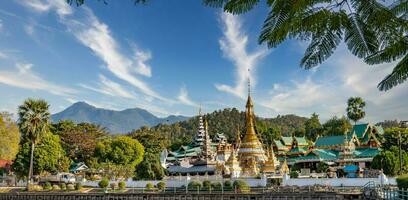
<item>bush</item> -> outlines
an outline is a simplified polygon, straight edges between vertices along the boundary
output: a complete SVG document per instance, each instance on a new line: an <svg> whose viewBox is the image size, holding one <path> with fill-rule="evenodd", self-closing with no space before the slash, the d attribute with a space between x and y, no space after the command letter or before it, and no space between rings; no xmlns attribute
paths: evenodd
<svg viewBox="0 0 408 200"><path fill-rule="evenodd" d="M75 185L75 190L81 190L82 189L82 185L81 182L77 182Z"/></svg>
<svg viewBox="0 0 408 200"><path fill-rule="evenodd" d="M57 191L61 189L58 185L53 185L52 188L52 190Z"/></svg>
<svg viewBox="0 0 408 200"><path fill-rule="evenodd" d="M73 184L67 184L67 189L68 191L72 191L76 189L75 188Z"/></svg>
<svg viewBox="0 0 408 200"><path fill-rule="evenodd" d="M290 174L290 178L298 178L299 174L297 171L291 171Z"/></svg>
<svg viewBox="0 0 408 200"><path fill-rule="evenodd" d="M104 188L104 189L108 187L109 183L109 180L107 178L103 178L98 184L100 188Z"/></svg>
<svg viewBox="0 0 408 200"><path fill-rule="evenodd" d="M202 186L202 184L198 181L191 181L188 185L188 189L191 190L200 190Z"/></svg>
<svg viewBox="0 0 408 200"><path fill-rule="evenodd" d="M240 192L245 193L250 191L250 188L246 181L240 180L235 180L233 184L234 188L236 188L238 192Z"/></svg>
<svg viewBox="0 0 408 200"><path fill-rule="evenodd" d="M220 191L222 188L222 184L219 182L215 182L211 184L212 190Z"/></svg>
<svg viewBox="0 0 408 200"><path fill-rule="evenodd" d="M233 183L232 185L231 181L228 180L224 182L224 190L232 190L233 188Z"/></svg>
<svg viewBox="0 0 408 200"><path fill-rule="evenodd" d="M210 190L211 188L211 182L208 180L203 181L203 185L202 183L203 187L203 190Z"/></svg>
<svg viewBox="0 0 408 200"><path fill-rule="evenodd" d="M126 182L122 181L120 181L118 185L118 186L120 190L124 190L126 187Z"/></svg>
<svg viewBox="0 0 408 200"><path fill-rule="evenodd" d="M165 190L166 188L166 183L164 182L160 182L157 184L157 188L161 190Z"/></svg>
<svg viewBox="0 0 408 200"><path fill-rule="evenodd" d="M396 178L396 181L399 189L402 189L407 190L408 188L408 174L404 175L402 175Z"/></svg>
<svg viewBox="0 0 408 200"><path fill-rule="evenodd" d="M113 191L118 188L118 183L114 182L113 181L110 185L110 186Z"/></svg>
<svg viewBox="0 0 408 200"><path fill-rule="evenodd" d="M61 191L62 190L66 190L67 188L67 187L66 183L61 183L60 186Z"/></svg>
<svg viewBox="0 0 408 200"><path fill-rule="evenodd" d="M150 183L145 184L147 185L145 186L148 191L150 191L154 190L154 185L153 184L149 182Z"/></svg>
<svg viewBox="0 0 408 200"><path fill-rule="evenodd" d="M46 182L44 186L44 189L47 190L51 190L52 188L52 186L50 182Z"/></svg>

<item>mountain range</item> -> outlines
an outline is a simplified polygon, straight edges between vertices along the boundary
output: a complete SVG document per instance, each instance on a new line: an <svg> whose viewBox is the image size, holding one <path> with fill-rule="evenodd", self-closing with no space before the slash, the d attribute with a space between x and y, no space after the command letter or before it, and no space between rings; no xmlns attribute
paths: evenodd
<svg viewBox="0 0 408 200"><path fill-rule="evenodd" d="M127 133L134 129L137 129L143 126L147 126L151 127L160 124L170 124L181 121L187 120L190 117L171 115L167 117L163 118L158 117L154 115L146 110L139 108L134 108L118 111L100 108L95 107L84 102L76 102L64 110L51 116L52 122L57 122L61 120L71 120L77 123L85 122L94 123L102 126L107 128L107 130L113 134L123 133Z"/></svg>

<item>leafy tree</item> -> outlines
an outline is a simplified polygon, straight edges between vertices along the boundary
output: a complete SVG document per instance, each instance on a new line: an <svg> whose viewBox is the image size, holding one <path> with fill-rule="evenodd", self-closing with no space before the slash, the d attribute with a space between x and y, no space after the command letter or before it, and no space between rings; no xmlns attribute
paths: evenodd
<svg viewBox="0 0 408 200"><path fill-rule="evenodd" d="M105 178L103 178L98 184L99 187L105 189L108 187L109 183L109 179Z"/></svg>
<svg viewBox="0 0 408 200"><path fill-rule="evenodd" d="M393 146L398 147L399 135L400 132L401 134L401 148L404 150L408 150L408 129L406 128L387 128L389 129L385 129L383 137L384 139L383 138L382 148L385 149L391 149Z"/></svg>
<svg viewBox="0 0 408 200"><path fill-rule="evenodd" d="M323 128L322 135L343 135L345 131L349 131L352 127L348 119L343 116L344 117L339 118L335 116L331 118L322 125Z"/></svg>
<svg viewBox="0 0 408 200"><path fill-rule="evenodd" d="M102 128L98 125L88 123L84 123L76 124L72 121L68 120L63 120L51 125L51 131L61 137L62 145L65 150L70 158L76 162L84 162L89 165L90 160L93 156L98 139L105 138L108 134L104 128Z"/></svg>
<svg viewBox="0 0 408 200"><path fill-rule="evenodd" d="M393 152L389 151L382 151L382 152L374 157L372 162L371 164L372 168L377 169L382 169L384 173L385 174L391 176L395 176L398 172L399 169L398 158Z"/></svg>
<svg viewBox="0 0 408 200"><path fill-rule="evenodd" d="M305 124L306 137L310 140L314 141L319 133L321 132L322 126L320 123L318 116L316 113L313 113L310 118L310 119L307 120Z"/></svg>
<svg viewBox="0 0 408 200"><path fill-rule="evenodd" d="M0 139L1 137L0 144L0 159L7 160L14 160L15 157L18 152L19 149L20 135L17 124L12 120L9 113L0 113Z"/></svg>
<svg viewBox="0 0 408 200"><path fill-rule="evenodd" d="M385 120L381 122L379 122L375 125L380 126L381 126L386 129L387 128L396 128L400 126L400 122L397 120Z"/></svg>
<svg viewBox="0 0 408 200"><path fill-rule="evenodd" d="M54 173L60 171L60 172L64 171L67 172L69 167L71 163L68 157L65 156L65 153L61 145L59 136L53 134L49 132L43 135L42 138L37 144L36 150L34 156L35 161L33 164L34 174L40 174L46 172ZM29 170L30 156L30 142L26 142L22 144L22 145L18 154L17 155L12 167L14 172L20 177L25 177Z"/></svg>
<svg viewBox="0 0 408 200"><path fill-rule="evenodd" d="M29 141L31 143L30 164L28 175L28 184L30 183L33 175L33 163L35 147L35 144L38 143L47 132L48 130L50 118L50 114L48 110L49 109L49 105L45 100L26 99L23 104L19 106L18 111L19 116L19 120L18 124L22 135L22 140L23 144Z"/></svg>
<svg viewBox="0 0 408 200"><path fill-rule="evenodd" d="M106 139L96 145L95 154L99 162L110 162L114 164L123 165L129 165L134 168L136 166L142 161L144 153L144 148L142 144L138 141L127 136L118 136L111 139Z"/></svg>
<svg viewBox="0 0 408 200"><path fill-rule="evenodd" d="M151 129L144 128L134 132L130 133L131 137L138 140L145 148L145 152L143 160L137 167L135 174L135 178L137 179L152 180L157 179L161 179L165 176L164 170L160 162L160 154L166 146L167 142L167 138L160 134L156 131Z"/></svg>
<svg viewBox="0 0 408 200"><path fill-rule="evenodd" d="M266 146L271 146L273 142L273 140L279 139L281 136L281 134L279 128L275 126L273 126L269 128L262 132L261 133L263 144L268 145Z"/></svg>
<svg viewBox="0 0 408 200"><path fill-rule="evenodd" d="M348 99L348 103L347 110L346 108L348 118L351 120L356 124L357 121L363 118L364 118L365 114L364 108L366 104L361 97L351 97Z"/></svg>

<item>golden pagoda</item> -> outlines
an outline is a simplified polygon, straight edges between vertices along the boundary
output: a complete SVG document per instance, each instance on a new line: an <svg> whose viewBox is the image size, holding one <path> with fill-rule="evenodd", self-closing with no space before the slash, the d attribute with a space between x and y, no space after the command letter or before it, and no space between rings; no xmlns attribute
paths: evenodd
<svg viewBox="0 0 408 200"><path fill-rule="evenodd" d="M280 171L281 175L286 174L290 173L289 172L289 167L288 167L286 159L285 159L282 165L281 166Z"/></svg>
<svg viewBox="0 0 408 200"><path fill-rule="evenodd" d="M239 159L241 168L242 168L242 172L244 176L255 176L259 175L258 166L262 165L266 161L266 157L261 143L256 134L254 124L254 118L255 118L253 110L253 103L250 94L250 85L248 80L248 99L246 105L246 132L240 144L238 154Z"/></svg>
<svg viewBox="0 0 408 200"><path fill-rule="evenodd" d="M273 149L274 148L270 148L267 152L268 160L263 164L262 171L265 174L270 174L275 173L276 168L277 160L274 154Z"/></svg>
<svg viewBox="0 0 408 200"><path fill-rule="evenodd" d="M240 177L241 173L241 169L240 164L236 156L235 150L233 148L231 154L229 158L225 163L224 168L225 173L230 175L232 177L230 178L235 178Z"/></svg>

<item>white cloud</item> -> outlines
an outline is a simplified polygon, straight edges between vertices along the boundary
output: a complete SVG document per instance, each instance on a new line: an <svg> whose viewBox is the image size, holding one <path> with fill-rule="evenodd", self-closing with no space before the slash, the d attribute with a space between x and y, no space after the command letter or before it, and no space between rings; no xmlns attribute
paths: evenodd
<svg viewBox="0 0 408 200"><path fill-rule="evenodd" d="M12 70L8 71L6 70L0 71L0 83L20 88L45 91L50 93L58 95L65 96L72 94L76 94L77 92L76 90L47 81L32 71L32 64L25 64L17 63L15 67L18 70Z"/></svg>
<svg viewBox="0 0 408 200"><path fill-rule="evenodd" d="M136 63L136 67L135 69L136 73L138 73L145 76L150 77L152 76L151 72L151 68L146 62L152 58L152 56L150 52L148 51L144 51L139 49L135 49L135 51L134 62Z"/></svg>
<svg viewBox="0 0 408 200"><path fill-rule="evenodd" d="M0 32L1 32L3 28L3 23L1 18L0 20Z"/></svg>
<svg viewBox="0 0 408 200"><path fill-rule="evenodd" d="M56 10L57 14L61 17L67 15L72 14L72 8L63 0L24 0L20 1L20 3L25 6L32 9L33 10L39 12L48 12L51 10Z"/></svg>
<svg viewBox="0 0 408 200"><path fill-rule="evenodd" d="M128 98L131 99L135 99L137 95L133 94L125 89L119 84L110 80L104 76L103 75L99 75L99 78L100 82L98 85L98 87L95 87L89 86L85 84L80 84L81 87L97 92L111 96Z"/></svg>
<svg viewBox="0 0 408 200"><path fill-rule="evenodd" d="M34 35L35 29L33 24L26 24L24 27L24 31L25 31L27 35L32 36Z"/></svg>
<svg viewBox="0 0 408 200"><path fill-rule="evenodd" d="M190 99L188 95L188 92L186 88L184 87L183 86L180 90L180 93L177 99L181 102L180 103L191 106L196 107L198 107L198 104Z"/></svg>
<svg viewBox="0 0 408 200"><path fill-rule="evenodd" d="M324 120L334 115L340 116L345 114L346 102L349 97L356 96L362 97L367 102L366 109L366 118L362 120L375 122L387 119L403 119L408 117L408 104L405 103L405 99L408 99L408 83L405 83L387 92L382 92L378 90L377 85L392 69L395 63L391 63L374 66L369 66L349 53L346 47L342 46L326 63L322 64L317 71L304 80L299 80L293 79L290 84L280 83L275 83L269 97L261 102L263 106L267 107L280 114L289 113L293 113L308 116L314 112L319 113Z"/></svg>
<svg viewBox="0 0 408 200"><path fill-rule="evenodd" d="M221 49L226 57L234 63L236 69L235 76L235 86L230 86L222 84L216 84L216 88L221 91L227 92L239 97L243 99L246 95L246 84L249 77L252 84L255 85L257 81L253 75L255 72L255 68L260 59L267 54L267 49L263 48L250 52L247 51L248 37L249 36L245 35L241 29L242 24L240 19L236 16L226 13L221 13L221 19L223 23L223 29L224 37L221 39L219 41Z"/></svg>
<svg viewBox="0 0 408 200"><path fill-rule="evenodd" d="M7 54L6 54L2 52L0 52L0 59L4 59L8 58Z"/></svg>

